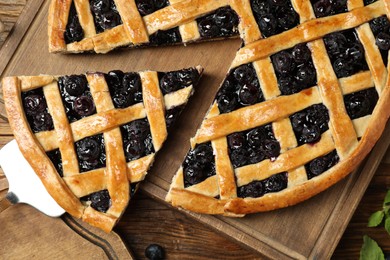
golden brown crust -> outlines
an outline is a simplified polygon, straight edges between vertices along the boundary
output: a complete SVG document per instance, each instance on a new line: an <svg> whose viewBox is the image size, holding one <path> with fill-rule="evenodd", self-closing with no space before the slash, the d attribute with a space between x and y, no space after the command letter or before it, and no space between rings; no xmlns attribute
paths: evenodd
<svg viewBox="0 0 390 260"><path fill-rule="evenodd" d="M250 106L239 109L229 113L223 114L204 120L200 128L197 132L195 136L191 141L193 143L203 143L236 132L243 131L278 120L294 113L314 104L321 103L321 99L317 88L314 87L290 96L281 96L277 98Z"/></svg>
<svg viewBox="0 0 390 260"><path fill-rule="evenodd" d="M235 68L243 64L252 63L256 72L265 101L260 103L220 115L216 103L212 105L200 128L191 142L192 149L198 144L212 141L216 166L216 175L189 187L185 187L183 168L180 168L173 178L166 200L175 206L201 213L234 216L277 209L296 204L321 192L345 177L357 166L370 151L382 133L390 114L390 87L389 72L382 60L375 39L367 22L384 14L389 15L390 1L379 1L364 7L362 1L348 1L349 12L315 20L310 1L292 0L293 6L300 16L301 24L297 27L283 33L250 43L239 50L231 68ZM274 137L279 141L281 154L273 160L266 159L258 163L234 168L235 184L234 189L255 181L264 180L275 174L285 172L288 177L287 187L281 191L269 193L257 198L238 198L233 192L230 198L222 198L221 194L224 177L224 170L230 177L230 170L226 165L231 163L228 157L219 158L224 150L227 135L251 129L272 122ZM316 69L318 86L289 96L281 96L269 56L277 52L291 48L297 44L307 42L311 51L313 62ZM362 71L352 76L338 79L335 74L325 48L322 38L326 34L354 27L365 50L369 71ZM311 105L323 103L329 111L329 130L322 134L321 139L313 144L298 145L290 121L289 116ZM379 99L372 114L352 120L347 114L344 103L344 95L367 89L376 88ZM318 157L328 154L335 149L341 160L336 165L318 176L309 179L304 165ZM218 166L224 164L224 169Z"/></svg>
<svg viewBox="0 0 390 260"><path fill-rule="evenodd" d="M118 218L122 215L129 201L129 185L127 175L126 159L123 151L122 138L120 129L117 127L103 133L106 152L106 166L105 175L107 184L107 188L111 199L111 205L106 214L114 216ZM95 73L88 73L87 78L92 96L96 105L96 109L97 113L113 110L116 108L113 105L109 90L103 74Z"/></svg>
<svg viewBox="0 0 390 260"><path fill-rule="evenodd" d="M229 5L229 0L182 0L184 1L177 2L165 8L159 10L151 14L144 17L145 24L149 35L159 30L166 30L186 23L221 7Z"/></svg>
<svg viewBox="0 0 390 260"><path fill-rule="evenodd" d="M143 101L145 108L147 117L149 122L154 146L157 152L160 149L167 136L167 130L165 122L164 106L164 100L163 96L159 87L159 82L157 72L148 71L140 73L141 80L142 84L143 97Z"/></svg>
<svg viewBox="0 0 390 260"><path fill-rule="evenodd" d="M49 52L61 52L67 50L66 45L64 37L64 33L66 29L66 24L67 26L69 12L72 0L53 0L49 8L48 17L48 30L49 48Z"/></svg>
<svg viewBox="0 0 390 260"><path fill-rule="evenodd" d="M219 8L230 4L230 0L188 0L170 1L171 5L168 6L142 18L136 6L135 0L116 0L115 4L123 22L122 24L98 34L96 32L92 16L89 5L89 1L85 0L77 0L75 4L76 10L79 17L80 24L84 32L84 39L79 42L75 42L70 44L66 44L64 38L64 34L68 18L71 0L52 0L49 12L48 23L49 47L49 52L62 52L77 53L87 51L93 51L97 53L106 53L118 47L123 46L133 47L142 44L149 43L149 36L159 30L165 30L178 27L180 32L183 43L194 41L200 38L199 30L197 24L196 19ZM253 16L249 19L253 20Z"/></svg>
<svg viewBox="0 0 390 260"><path fill-rule="evenodd" d="M45 153L45 152L37 142L28 125L24 113L21 98L20 80L16 77L9 77L3 79L2 83L5 105L10 125L13 130L14 137L18 142L19 148L25 157L39 177L51 196L57 201L62 208L74 216L81 217L85 208L69 189L62 179L61 179L53 165Z"/></svg>
<svg viewBox="0 0 390 260"><path fill-rule="evenodd" d="M286 49L291 48L297 44L312 41L320 38L332 32L344 30L356 27L382 15L386 14L383 1L379 1L367 6L355 9L349 12L322 18L309 20L292 29L265 39L261 39L245 46L238 51L231 67L234 68L269 56L279 51ZM284 39L290 39L287 41Z"/></svg>
<svg viewBox="0 0 390 260"><path fill-rule="evenodd" d="M72 215L106 231L110 231L123 213L130 199L130 189L129 182L138 182L144 179L147 172L153 161L155 153L150 154L136 160L126 162L121 131L119 127L132 121L148 116L152 130L152 137L156 139L154 150L158 151L166 137L160 133L166 133L166 129L160 130L161 120L165 120L164 111L168 108L164 103L165 99L169 101L169 108L185 104L192 93L192 86L168 94L164 97L160 91L156 72L140 73L143 79L147 78L152 82L143 82L143 95L145 106L141 103L122 109L115 108L103 73L87 73L86 76L94 103L96 107L96 114L83 118L69 125L58 84L58 77L50 76L37 76L7 77L3 79L4 98L10 124L21 151L39 177L50 194L58 203L61 207ZM53 120L54 130L42 132L33 133L27 120L21 99L23 91L27 91L41 87L48 107L48 111ZM102 133L105 147L106 167L80 173L79 165L74 143L86 137ZM88 203L81 202L79 198L107 189L110 196L110 205L107 212L103 213L92 208ZM46 153L58 148L61 154L63 178L59 174ZM197 66L198 72L202 73L202 68Z"/></svg>
<svg viewBox="0 0 390 260"><path fill-rule="evenodd" d="M117 6L118 12L120 13L126 28L131 43L135 45L145 43L149 41L149 37L147 33L143 19L139 13L136 5L135 0L116 0L115 2Z"/></svg>

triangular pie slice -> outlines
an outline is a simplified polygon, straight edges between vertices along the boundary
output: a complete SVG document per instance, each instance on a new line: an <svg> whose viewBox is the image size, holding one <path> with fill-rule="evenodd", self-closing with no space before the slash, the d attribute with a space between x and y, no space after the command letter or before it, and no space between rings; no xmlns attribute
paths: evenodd
<svg viewBox="0 0 390 260"><path fill-rule="evenodd" d="M369 152L382 133L390 113L389 84L390 14L390 1L291 1L295 11L299 16L300 24L293 29L276 32L276 24L263 25L267 18L273 17L272 13L276 6L285 5L290 1L276 1L250 0L252 9L248 9L248 16L252 16L259 23L252 26L262 38L245 45L238 51L229 71L209 111L191 142L191 148L173 179L170 190L166 199L175 206L202 213L240 216L244 214L271 210L290 206L309 198L333 185L351 172Z"/></svg>
<svg viewBox="0 0 390 260"><path fill-rule="evenodd" d="M48 16L49 52L69 52L74 53L88 51L93 51L99 53L105 53L119 47L134 47L182 44L201 41L234 37L238 35L239 15L231 8L229 0L90 0L52 0Z"/></svg>
<svg viewBox="0 0 390 260"><path fill-rule="evenodd" d="M143 180L157 153L161 148L168 134L169 129L185 106L202 74L202 67L197 67L168 72L143 71L138 73L132 72L112 71L106 74L98 72L65 76L25 76L4 78L2 84L5 104L10 124L21 151L43 183L47 190L62 208L72 215L106 231L110 231L123 213L139 182Z"/></svg>

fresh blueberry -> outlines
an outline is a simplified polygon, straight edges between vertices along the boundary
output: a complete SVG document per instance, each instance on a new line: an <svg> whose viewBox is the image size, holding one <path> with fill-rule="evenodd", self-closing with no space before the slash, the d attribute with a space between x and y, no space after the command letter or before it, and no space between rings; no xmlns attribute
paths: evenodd
<svg viewBox="0 0 390 260"><path fill-rule="evenodd" d="M150 260L163 260L165 257L165 253L164 248L157 244L150 244L145 250L145 256Z"/></svg>
<svg viewBox="0 0 390 260"><path fill-rule="evenodd" d="M86 138L79 141L76 146L77 150L77 153L80 159L86 161L91 161L95 160L99 158L101 154L100 144L95 140L90 138Z"/></svg>
<svg viewBox="0 0 390 260"><path fill-rule="evenodd" d="M27 115L35 115L38 113L43 112L46 108L47 106L43 96L35 94L30 94L32 95L25 96L24 99L24 106Z"/></svg>
<svg viewBox="0 0 390 260"><path fill-rule="evenodd" d="M96 192L89 195L88 198L91 202L90 206L98 211L103 212L105 212L110 208L111 204L111 199L108 190L101 190L103 191Z"/></svg>
<svg viewBox="0 0 390 260"><path fill-rule="evenodd" d="M265 191L266 193L273 192L277 192L282 190L286 188L288 180L287 175L286 173L279 173L281 174L276 174L272 176L265 180L264 181L264 185Z"/></svg>
<svg viewBox="0 0 390 260"><path fill-rule="evenodd" d="M85 117L91 115L95 113L95 105L93 101L92 97L84 95L78 97L74 100L74 104L73 104L75 112L82 117Z"/></svg>
<svg viewBox="0 0 390 260"><path fill-rule="evenodd" d="M376 44L380 50L388 51L390 48L390 35L387 33L381 32L377 35L376 40Z"/></svg>
<svg viewBox="0 0 390 260"><path fill-rule="evenodd" d="M265 189L263 183L260 181L254 181L246 185L239 187L238 188L237 192L237 196L243 198L249 197L256 198L263 196L265 192Z"/></svg>

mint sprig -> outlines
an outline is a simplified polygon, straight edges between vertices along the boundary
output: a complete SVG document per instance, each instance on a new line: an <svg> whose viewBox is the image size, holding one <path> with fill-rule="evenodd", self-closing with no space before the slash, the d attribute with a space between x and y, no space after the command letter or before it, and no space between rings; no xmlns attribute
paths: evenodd
<svg viewBox="0 0 390 260"><path fill-rule="evenodd" d="M385 260L383 252L379 246L378 246L377 242L372 239L366 235L363 238L363 245L360 252L360 260Z"/></svg>
<svg viewBox="0 0 390 260"><path fill-rule="evenodd" d="M390 189L387 193L383 203L383 206L382 210L376 212L371 215L368 222L368 227L374 227L379 226L385 219L385 227L388 233L390 234L390 213L389 215L390 207ZM386 227L387 225L387 229Z"/></svg>
<svg viewBox="0 0 390 260"><path fill-rule="evenodd" d="M386 195L383 203L382 210L377 211L370 216L368 222L368 227L376 227L380 225L380 224L384 222L384 226L387 232L390 234L390 189ZM384 255L382 250L379 246L376 241L365 235L363 238L363 245L360 252L360 260L385 260Z"/></svg>

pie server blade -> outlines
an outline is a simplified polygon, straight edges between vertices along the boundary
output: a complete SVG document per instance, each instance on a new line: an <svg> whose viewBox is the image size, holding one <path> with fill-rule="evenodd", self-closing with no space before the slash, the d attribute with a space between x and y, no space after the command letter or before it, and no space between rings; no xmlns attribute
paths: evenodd
<svg viewBox="0 0 390 260"><path fill-rule="evenodd" d="M39 178L21 153L15 140L13 140L6 144L0 151L0 165L4 172L9 183L9 188L8 193L4 199L0 200L0 213L11 205L18 203L25 203L30 205L47 215L53 217L57 217L65 213L65 212L48 193Z"/></svg>

